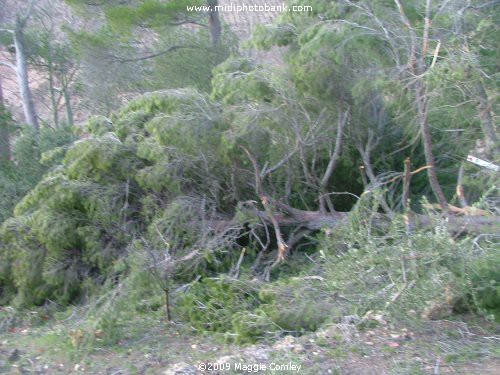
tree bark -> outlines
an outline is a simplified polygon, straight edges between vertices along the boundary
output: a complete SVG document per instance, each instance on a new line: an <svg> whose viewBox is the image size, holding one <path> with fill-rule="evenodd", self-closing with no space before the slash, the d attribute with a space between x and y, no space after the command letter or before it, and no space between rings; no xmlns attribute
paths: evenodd
<svg viewBox="0 0 500 375"><path fill-rule="evenodd" d="M66 109L67 123L70 127L74 125L74 117L73 110L71 102L71 97L69 85L70 85L70 79L64 74L62 74L61 77L62 88L64 100L65 107Z"/></svg>
<svg viewBox="0 0 500 375"><path fill-rule="evenodd" d="M261 219L269 223L276 221L280 227L294 228L299 226L312 231L320 230L324 228L333 228L348 224L349 212L323 213L319 211L307 211L290 208L286 214L279 213L273 213L273 219L264 211L258 211L257 214ZM500 229L500 217L496 216L459 216L449 215L444 223L448 231L452 233L497 233ZM436 219L431 216L419 214L413 214L412 218L414 227L427 228L435 228L436 224ZM372 220L372 225L382 229L388 228L392 218L388 215L378 213L365 220ZM274 204L282 208L283 204L277 204L275 201Z"/></svg>
<svg viewBox="0 0 500 375"><path fill-rule="evenodd" d="M468 205L467 199L466 199L464 190L463 186L464 168L464 162L461 162L458 172L456 191L460 206L463 208L467 207Z"/></svg>
<svg viewBox="0 0 500 375"><path fill-rule="evenodd" d="M475 91L476 99L478 103L479 117L481 124L482 130L485 138L488 154L492 151L496 153L499 147L497 134L495 130L493 118L491 112L491 107L489 99L486 91L481 81L477 81L475 85Z"/></svg>
<svg viewBox="0 0 500 375"><path fill-rule="evenodd" d="M31 126L37 131L39 130L39 124L36 111L32 93L29 84L28 70L25 49L24 30L26 22L26 18L22 19L19 16L16 21L16 26L14 32L14 42L16 53L16 69L19 87L21 95L24 114L26 123Z"/></svg>
<svg viewBox="0 0 500 375"><path fill-rule="evenodd" d="M47 63L49 76L48 77L49 85L49 89L51 102L54 125L57 129L59 126L59 119L58 102L56 98L55 80L54 73L54 66L52 56L52 52L51 47L49 42L48 47L48 59Z"/></svg>
<svg viewBox="0 0 500 375"><path fill-rule="evenodd" d="M220 45L220 41L222 30L220 19L219 12L216 8L218 5L218 0L207 0L208 6L210 7L209 16L209 29L213 46L216 47Z"/></svg>
<svg viewBox="0 0 500 375"><path fill-rule="evenodd" d="M330 160L322 179L321 179L319 188L320 192L320 207L322 211L326 211L326 202L329 202L328 198L326 194L326 188L331 177L334 171L339 158L342 151L343 143L343 135L344 129L349 119L350 115L350 107L345 111L342 110L342 106L340 103L339 107L339 111L337 129L336 139L333 153L330 157ZM333 207L331 207L330 211L333 211Z"/></svg>
<svg viewBox="0 0 500 375"><path fill-rule="evenodd" d="M428 118L428 99L426 95L425 83L423 82L423 78L420 77L416 83L415 93L416 95L417 108L421 134L424 148L424 154L426 163L429 167L427 170L428 178L431 188L443 211L447 211L448 207L448 203L438 179L435 167L435 160L433 150L433 145Z"/></svg>

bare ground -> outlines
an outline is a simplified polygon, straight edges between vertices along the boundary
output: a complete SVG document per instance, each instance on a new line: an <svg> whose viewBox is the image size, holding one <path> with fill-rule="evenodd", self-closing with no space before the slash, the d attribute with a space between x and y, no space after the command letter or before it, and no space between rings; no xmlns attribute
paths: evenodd
<svg viewBox="0 0 500 375"><path fill-rule="evenodd" d="M98 339L91 348L74 348L72 337L63 330L60 323L46 325L41 328L29 327L16 327L0 335L0 373L11 374L150 374L227 374L248 373L250 366L260 365L268 367L258 373L345 374L474 374L491 375L500 373L500 345L499 327L490 323L480 322L481 328L474 322L454 321L448 320L411 323L407 326L388 322L373 328L360 329L354 324L333 324L321 330L298 337L286 336L277 341L245 346L226 343L221 336L213 335L205 336L197 334L183 325L144 318L127 328L127 334L114 344L100 347ZM282 371L273 371L269 368L277 364L290 366ZM210 366L215 371L200 371L202 365ZM300 370L294 369L289 365L300 366Z"/></svg>

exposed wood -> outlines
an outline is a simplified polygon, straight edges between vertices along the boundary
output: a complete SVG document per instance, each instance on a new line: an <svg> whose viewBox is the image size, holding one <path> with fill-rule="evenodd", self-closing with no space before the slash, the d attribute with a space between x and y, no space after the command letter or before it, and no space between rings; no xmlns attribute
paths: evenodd
<svg viewBox="0 0 500 375"><path fill-rule="evenodd" d="M462 216L450 215L446 218L419 214L413 214L415 227L430 228L435 228L438 223L442 224L452 233L498 233L500 230L500 217L494 216L480 216L466 215ZM289 227L293 228L301 226L312 231L327 228L335 228L346 224L350 213L348 212L323 213L319 211L308 211L296 210L293 215L287 214L273 214L274 219L282 228ZM388 215L378 213L373 216L373 224L380 229L386 229L392 220ZM256 214L262 219L271 223L271 219L265 212L259 210Z"/></svg>
<svg viewBox="0 0 500 375"><path fill-rule="evenodd" d="M410 185L411 177L412 176L411 169L411 162L409 158L406 158L404 164L403 190L402 201L405 212L408 212L409 208Z"/></svg>
<svg viewBox="0 0 500 375"><path fill-rule="evenodd" d="M281 232L280 225L274 214L273 209L271 202L269 198L265 193L262 184L261 173L257 164L256 160L253 156L246 148L242 147L245 152L253 164L255 177L255 186L256 192L265 210L266 217L269 218L274 228L277 242L278 249L278 253L277 262L280 262L284 260L288 251L288 247L282 236Z"/></svg>
<svg viewBox="0 0 500 375"><path fill-rule="evenodd" d="M403 208L405 216L404 218L405 222L405 226L407 235L411 233L414 224L412 219L413 213L411 212L410 201L410 185L412 173L411 170L411 162L409 158L406 158L404 162L403 188L402 200Z"/></svg>
<svg viewBox="0 0 500 375"><path fill-rule="evenodd" d="M460 206L463 208L468 206L468 203L465 194L463 186L464 166L464 162L461 162L458 172L456 191Z"/></svg>
<svg viewBox="0 0 500 375"><path fill-rule="evenodd" d="M368 182L366 177L365 168L362 164L360 167L359 165L359 169L362 180L364 190L366 190L367 186L368 186Z"/></svg>

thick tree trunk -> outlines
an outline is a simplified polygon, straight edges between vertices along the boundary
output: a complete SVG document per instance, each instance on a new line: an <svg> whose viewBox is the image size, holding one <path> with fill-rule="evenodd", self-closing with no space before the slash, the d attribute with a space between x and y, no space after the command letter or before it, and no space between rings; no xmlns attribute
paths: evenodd
<svg viewBox="0 0 500 375"><path fill-rule="evenodd" d="M16 26L14 32L14 41L16 53L16 69L19 87L21 95L24 114L26 123L31 126L37 131L39 130L39 124L31 90L29 84L28 70L25 52L24 30L25 22L18 18L16 22Z"/></svg>
<svg viewBox="0 0 500 375"><path fill-rule="evenodd" d="M213 46L215 47L219 46L222 30L219 14L219 12L216 8L218 5L218 0L206 0L211 9L209 13L209 29Z"/></svg>
<svg viewBox="0 0 500 375"><path fill-rule="evenodd" d="M7 121L4 121L4 119L7 114L3 98L3 91L2 82L0 76L0 165L7 161L11 160L10 138L10 134L8 126L9 125Z"/></svg>
<svg viewBox="0 0 500 375"><path fill-rule="evenodd" d="M281 228L289 227L294 228L299 226L313 231L328 228L333 228L346 225L350 214L349 212L322 213L318 211L306 211L288 208L286 214L274 214L273 216ZM450 233L497 233L500 229L500 217L494 216L459 216L449 215L444 223ZM412 217L414 227L429 228L434 228L436 225L436 219L431 216L418 214L413 214ZM383 229L388 227L392 219L387 214L376 214L366 219L367 223L370 220L374 226ZM257 215L266 222L271 223L271 219L266 212L258 211ZM274 202L274 204L282 208L284 205Z"/></svg>

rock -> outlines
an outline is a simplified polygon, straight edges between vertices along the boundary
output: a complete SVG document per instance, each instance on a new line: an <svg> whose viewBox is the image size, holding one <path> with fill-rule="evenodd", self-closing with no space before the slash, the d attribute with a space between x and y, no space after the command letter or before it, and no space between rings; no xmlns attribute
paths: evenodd
<svg viewBox="0 0 500 375"><path fill-rule="evenodd" d="M196 374L197 368L184 362L179 362L181 363L174 364L170 366L166 371L165 369L164 375L192 375Z"/></svg>
<svg viewBox="0 0 500 375"><path fill-rule="evenodd" d="M218 358L215 363L219 364L219 365L236 361L234 356L224 356L219 358Z"/></svg>
<svg viewBox="0 0 500 375"><path fill-rule="evenodd" d="M425 308L421 315L422 319L429 320L439 320L447 317L452 315L453 310L453 306L445 302L441 303L436 302Z"/></svg>
<svg viewBox="0 0 500 375"><path fill-rule="evenodd" d="M290 336L286 336L285 338L277 342L273 345L273 349L278 350L288 351L292 349L296 343L296 339L294 337Z"/></svg>
<svg viewBox="0 0 500 375"><path fill-rule="evenodd" d="M269 358L269 353L270 349L267 347L252 345L244 350L243 353L244 358L251 358L257 362L264 362L268 360Z"/></svg>
<svg viewBox="0 0 500 375"><path fill-rule="evenodd" d="M341 319L341 324L356 324L360 322L360 317L356 315L346 315L348 316L343 316Z"/></svg>
<svg viewBox="0 0 500 375"><path fill-rule="evenodd" d="M305 350L304 346L300 344L296 344L293 348L292 351L297 354L300 354L305 352Z"/></svg>
<svg viewBox="0 0 500 375"><path fill-rule="evenodd" d="M10 362L14 362L18 360L19 360L20 356L20 351L18 349L13 349L9 355L8 359Z"/></svg>
<svg viewBox="0 0 500 375"><path fill-rule="evenodd" d="M375 321L382 325L387 325L387 321L384 318L384 314L381 312L368 311L364 316L363 315L362 321L366 321L370 320Z"/></svg>

